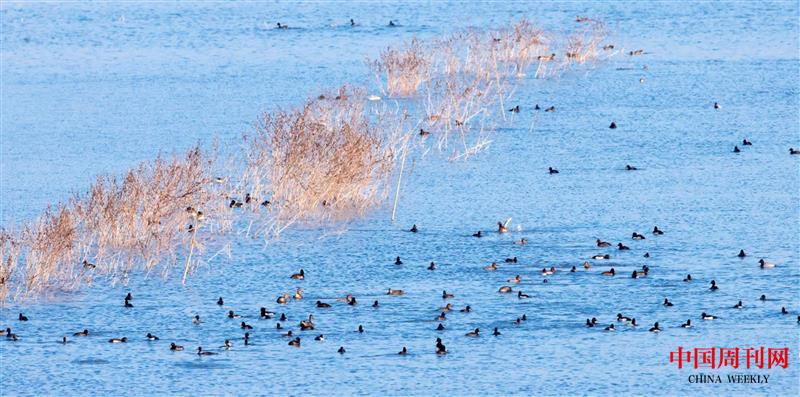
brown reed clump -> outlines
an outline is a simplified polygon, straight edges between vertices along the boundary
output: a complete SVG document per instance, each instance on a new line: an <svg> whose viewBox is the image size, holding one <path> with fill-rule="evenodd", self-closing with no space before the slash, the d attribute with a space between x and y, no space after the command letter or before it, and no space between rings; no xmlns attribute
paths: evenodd
<svg viewBox="0 0 800 397"><path fill-rule="evenodd" d="M217 224L216 233L225 232L225 219L228 211L220 211L217 203L224 200L223 193L213 188L211 174L213 158L206 158L198 147L182 156L166 160L160 157L151 162L145 162L127 172L123 178L99 177L85 195L78 195L67 202L48 208L43 215L25 226L17 236L5 232L1 235L3 246L3 279L16 281L20 293L26 296L53 291L73 290L101 275L116 280L137 269L148 271L162 263L165 276L171 265L177 263L177 253L184 247L188 250L195 241L197 231L206 225ZM5 299L10 289L0 289L0 298ZM204 230L199 236L207 237L212 234Z"/></svg>
<svg viewBox="0 0 800 397"><path fill-rule="evenodd" d="M385 77L385 91L389 96L403 97L415 95L420 85L429 78L431 62L430 53L418 39L414 38L400 49L388 48L380 53L380 59L369 63L380 83Z"/></svg>
<svg viewBox="0 0 800 397"><path fill-rule="evenodd" d="M268 235L278 233L296 221L336 221L359 215L383 200L387 194L387 181L394 164L394 140L379 128L380 123L370 119L365 107L363 90L352 90L344 87L335 95L322 96L309 101L300 109L263 114L255 132L248 140L247 168L245 173L246 189L259 197L268 197L273 210L269 216L260 216L260 229Z"/></svg>
<svg viewBox="0 0 800 397"><path fill-rule="evenodd" d="M22 247L15 233L5 229L0 229L0 303L9 295L11 287L14 282L12 279L15 273Z"/></svg>

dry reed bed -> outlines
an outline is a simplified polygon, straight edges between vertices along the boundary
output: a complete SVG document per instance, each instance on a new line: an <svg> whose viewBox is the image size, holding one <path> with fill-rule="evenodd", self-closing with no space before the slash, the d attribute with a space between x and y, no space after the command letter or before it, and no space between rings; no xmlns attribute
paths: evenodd
<svg viewBox="0 0 800 397"><path fill-rule="evenodd" d="M494 128L497 119L506 119L506 107L518 82L535 67L535 77L547 77L574 64L581 64L600 59L599 46L606 35L601 23L589 20L577 33L563 40L564 61L557 62L555 37L523 19L508 29L485 32L470 30L427 42L415 39L396 49L387 49L371 65L385 94L395 97L409 97L409 101L377 104L364 101L366 90L347 87L315 97L299 108L262 114L252 132L244 135L242 153L219 162L214 149L207 153L196 147L181 156L141 163L121 177L99 177L86 193L48 208L42 216L14 230L0 229L0 302L81 288L99 277L115 282L124 281L133 271L156 272L167 278L175 268L182 268L183 279L204 260L198 255L210 246L224 246L222 235L244 234L271 239L293 224L308 222L323 224L356 218L386 201L391 189L390 178L397 174L396 205L409 141L416 135L434 135L440 151L449 147L452 135L460 138L455 157L467 156L481 150L488 142L484 133Z"/></svg>

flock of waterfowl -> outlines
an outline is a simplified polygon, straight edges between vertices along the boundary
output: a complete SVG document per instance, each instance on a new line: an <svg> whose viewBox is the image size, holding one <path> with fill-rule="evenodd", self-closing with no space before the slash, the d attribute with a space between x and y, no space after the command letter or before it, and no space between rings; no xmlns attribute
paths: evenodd
<svg viewBox="0 0 800 397"><path fill-rule="evenodd" d="M261 307L256 317L263 320L278 319L274 327L282 336L289 339L287 346L301 347L303 337L284 324L289 320L285 312L279 315L265 307ZM227 319L239 322L239 327L243 333L241 339L246 347L251 344L251 332L255 327L242 320L243 316L232 309L228 308L224 315ZM458 310L450 302L437 309L440 314L434 318L439 324L433 331L445 331L444 323L448 318L449 313L456 310L462 313L470 313L474 310L469 304ZM510 285L519 285L524 277L520 274L516 274L506 280L509 285L501 285L496 292L503 294L510 294L515 292L518 299L529 299L530 295L521 290L516 290ZM358 305L358 299L350 293L332 303L316 300L314 307L320 309L319 316L336 303L352 306ZM637 319L617 313L614 321L602 329L606 331L616 331L619 324L634 328L639 325ZM575 273L579 271L577 266L562 270L553 266L542 268L540 274L543 283L547 283L549 278L561 273ZM303 287L296 287L294 294L284 293L277 297L276 304L283 305L304 299ZM597 249L615 249L621 251L627 251L631 249L621 241L615 245L610 242L596 239L594 244ZM314 313L298 322L298 328L301 333L317 330ZM633 270L629 278L634 279L651 276L651 271L649 265L643 265L640 270ZM439 355L446 355L448 351L442 339L436 337L434 352ZM134 309L134 297L130 292L124 297L122 307L126 310ZM11 326L0 332L9 341L18 341L21 337L12 331ZM307 274L303 268L288 277L296 282L306 280ZM194 350L198 356L218 355L217 351L204 349L201 345ZM107 343L118 344L127 343L133 340L125 336L109 338ZM614 277L618 274L613 266L597 273L601 277ZM72 333L72 338L84 338L92 336L88 328ZM756 264L762 269L772 269L777 265L762 258ZM401 289L387 288L385 296L402 296L406 293ZM477 338L482 336L480 328L474 328L465 333L465 337ZM590 328L599 327L598 319L594 317L585 319L585 326ZM611 259L611 253L599 253L590 258L599 261ZM704 321L716 320L717 316L703 311L698 318ZM508 232L507 222L497 222L497 233L503 234ZM151 342L160 341L159 337L148 331L142 339ZM482 268L486 271L497 271L501 269L496 261ZM219 349L228 350L235 346L230 339L225 339ZM659 322L655 322L648 330L655 333L664 331ZM185 347L170 341L169 351L183 351ZM635 241L647 240L646 236L634 231L630 238ZM523 314L510 322L517 325L528 320L527 314ZM504 264L512 266L520 262L516 257L504 258ZM665 235L664 231L656 226L651 231L653 238ZM446 301L455 297L454 293L444 290L440 298ZM710 280L708 290L713 292L721 288L715 280ZM192 323L198 327L204 323L199 315L194 315ZM590 271L593 266L588 260L583 262L582 267L585 271ZM730 306L734 309L744 309L743 300L739 301ZM679 326L683 328L693 327L691 317ZM325 341L324 334L320 333L312 338L319 343ZM23 322L32 321L24 314L19 312L18 321ZM675 304L665 297L662 306L671 308ZM221 297L214 303L221 308L225 307L225 300ZM735 256L744 260L748 255L741 249ZM681 282L691 284L694 280L690 273ZM403 261L398 255L393 262L396 266L403 266ZM490 335L501 336L500 328L495 326ZM398 354L405 355L410 351L404 345ZM360 333L366 332L362 324L353 331ZM341 345L336 351L341 354L347 353L345 347ZM59 342L65 344L70 342L67 336L62 336ZM477 238L486 236L481 230L472 235ZM409 231L416 234L419 229L415 223ZM432 271L437 268L432 261L426 270ZM785 307L780 307L780 313L786 315L790 313ZM370 305L374 308L380 307L380 302L376 300ZM527 241L523 238L513 243L525 245ZM762 302L768 301L763 293L758 300ZM643 257L650 258L650 254L646 251ZM800 325L800 314L796 320Z"/></svg>

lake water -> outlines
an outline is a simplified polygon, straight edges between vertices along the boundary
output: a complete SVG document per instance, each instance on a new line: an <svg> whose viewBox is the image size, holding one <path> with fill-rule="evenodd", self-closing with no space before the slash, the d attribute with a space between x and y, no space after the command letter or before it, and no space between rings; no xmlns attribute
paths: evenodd
<svg viewBox="0 0 800 397"><path fill-rule="evenodd" d="M364 59L414 36L431 37L469 27L498 27L525 16L551 30L564 31L581 14L605 20L618 47L647 49L644 57L620 56L590 69L568 72L555 79L524 81L515 98L524 110L492 135L490 148L466 162L450 162L436 154L414 159L404 180L396 224L391 224L389 206L347 226L344 234L310 228L293 229L268 246L246 238L235 239L231 258L217 258L182 285L156 277L134 277L128 286L100 284L50 301L6 304L0 311L0 327L10 326L21 338L15 343L0 337L2 395L312 394L463 395L649 394L796 395L800 392L799 340L800 288L800 156L790 156L787 148L800 146L800 12L797 2L653 3L398 3L102 4L35 4L2 2L2 48L0 225L30 220L46 206L88 186L97 174L121 172L137 162L215 139L230 143L251 126L259 112L299 104L304 98L344 82L369 83ZM668 356L679 347L789 347L789 368L746 369L743 355L740 369L678 369ZM770 374L768 384L690 384L688 376L696 374ZM290 348L273 321L257 318L261 305L289 317L283 324L303 336L302 348ZM473 313L448 313L445 331L435 332L437 309L449 301L458 309L471 304ZM530 300L496 293L517 273ZM225 318L226 310L234 310L253 326L251 346L243 346L239 321ZM234 341L233 349L202 359L191 353L198 345L217 352L225 339ZM281 307L274 299L300 285L306 298ZM631 246L631 251L595 248L595 237ZM601 251L613 256L585 271L579 265ZM514 255L520 260L489 273L482 266ZM313 312L318 330L300 332L296 323ZM61 346L60 337L86 328L92 335ZM511 234L493 233L495 221L513 217ZM617 312L638 319L636 329L614 321ZM649 276L634 281L628 274L647 263ZM544 266L560 269L546 284L538 273ZM356 307L333 301L349 292L359 299ZM436 338L441 336L450 354L434 355ZM532 112L535 103L558 107L555 113ZM735 155L731 149L745 137L754 143ZM134 293L134 309L121 307L126 292ZM407 291L401 298L383 295L389 287ZM301 267L307 272L304 282L288 278ZM759 269L761 257L779 265L773 269ZM109 337L129 337L128 344L107 344ZM620 275L612 278L598 275L613 265ZM598 317L600 327L584 328L587 317ZM478 326L484 335L469 339L463 334ZM186 352L170 352L169 341L186 346ZM318 298L334 304L331 309L316 309ZM646 332L656 320L664 330L659 334ZM714 322L699 319L703 311L719 316ZM616 322L619 332L603 332L602 326ZM649 234L655 224L666 232L662 237ZM276 21L299 29L273 30ZM646 235L645 241L630 240L634 230ZM469 236L481 228L488 235L480 240ZM525 247L511 244L523 236L530 241ZM15 320L21 310L31 319L27 323ZM623 171L626 163L640 167L636 172ZM456 295L444 302L442 289ZM695 327L679 328L690 317ZM147 331L162 340L147 342ZM391 18L403 26L384 27ZM721 289L707 290L713 278ZM529 321L511 324L524 313ZM196 313L206 322L191 324ZM416 222L419 234L406 232ZM350 17L361 26L346 27ZM406 345L410 355L395 354ZM751 255L737 259L740 248ZM691 272L694 283L681 282ZM549 165L561 171L548 176ZM312 340L322 332L326 342ZM398 254L405 264L392 264ZM731 308L740 299L744 309Z"/></svg>

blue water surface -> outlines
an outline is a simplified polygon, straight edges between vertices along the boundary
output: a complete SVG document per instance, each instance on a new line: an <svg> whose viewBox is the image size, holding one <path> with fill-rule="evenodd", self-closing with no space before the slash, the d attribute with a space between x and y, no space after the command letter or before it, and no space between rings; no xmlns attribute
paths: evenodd
<svg viewBox="0 0 800 397"><path fill-rule="evenodd" d="M296 105L309 96L346 82L368 84L373 80L363 60L412 37L430 38L472 26L489 30L525 17L554 32L568 32L579 14L605 20L617 49L646 49L643 57L619 56L589 68L579 68L552 79L522 81L514 99L523 108L492 134L489 148L466 161L447 161L447 154L414 155L403 181L396 223L391 224L389 205L337 230L295 227L267 246L261 240L234 238L230 257L221 254L181 286L176 277L133 276L128 285L99 284L43 301L13 302L0 309L0 324L21 336L15 343L0 336L0 394L5 395L356 395L606 395L610 393L661 395L797 395L800 391L798 316L800 312L800 156L789 156L789 147L800 147L800 10L797 2L447 2L63 3L8 2L0 4L2 72L0 76L0 225L20 224L88 186L98 174L119 173L138 162L213 141L236 142L261 112ZM668 357L678 347L789 347L789 368L680 370ZM768 384L696 384L687 377L696 374L769 374ZM290 348L273 321L257 318L261 305L289 317L283 324L302 336L302 348ZM519 273L529 300L496 293L498 288ZM439 306L473 307L473 313L449 312L444 331L434 331ZM239 321L224 316L233 309L254 327L251 346L243 346ZM299 286L307 292L304 300L279 307L275 297ZM630 252L595 248L595 237L631 246ZM583 326L589 316L621 328L616 333ZM297 322L313 312L318 330L299 332ZM582 262L605 251L613 256L584 271ZM511 234L494 234L494 222L511 217ZM617 313L637 318L638 328L621 325L614 320ZM201 358L191 353L198 345L222 354ZM349 292L359 299L355 307L334 301ZM629 274L647 263L649 276L634 281ZM559 271L543 284L540 269L552 265ZM450 354L434 355L436 338L441 336ZM731 149L745 137L754 143L735 155ZM134 293L134 309L121 307L126 292ZM558 108L553 114L531 110L536 103ZM763 257L779 266L762 271L756 262ZM406 290L402 297L384 296L387 287ZM301 267L307 272L304 282L288 278ZM169 352L169 341L186 346L187 352ZM612 278L598 275L613 265L620 275ZM71 334L86 327L92 336L72 339ZM108 344L109 337L129 337L128 344ZM477 326L484 334L477 339L463 336ZM721 317L711 322L699 319L704 311ZM317 299L333 303L331 309L316 309ZM482 270L491 261L500 261L497 272ZM227 338L235 344L229 352L218 349ZM649 234L655 224L666 232L662 237ZM712 278L721 286L715 293L707 289ZM530 243L522 247L511 242L524 236ZM658 320L662 333L646 332ZM295 29L274 30L277 21ZM648 239L631 241L634 230ZM444 302L442 289L456 295ZM147 342L147 331L162 340ZM31 320L16 321L20 310ZM206 322L191 324L196 313ZM487 237L470 237L481 228ZM406 232L414 222L421 232ZM689 318L695 327L679 328ZM409 356L395 354L407 345ZM516 255L518 264L501 262ZM66 334L72 343L56 343ZM740 248L751 255L737 259ZM392 264L398 254L405 265ZM690 272L695 282L681 281ZM529 320L513 324L524 313ZM741 299L744 309L731 309Z"/></svg>

